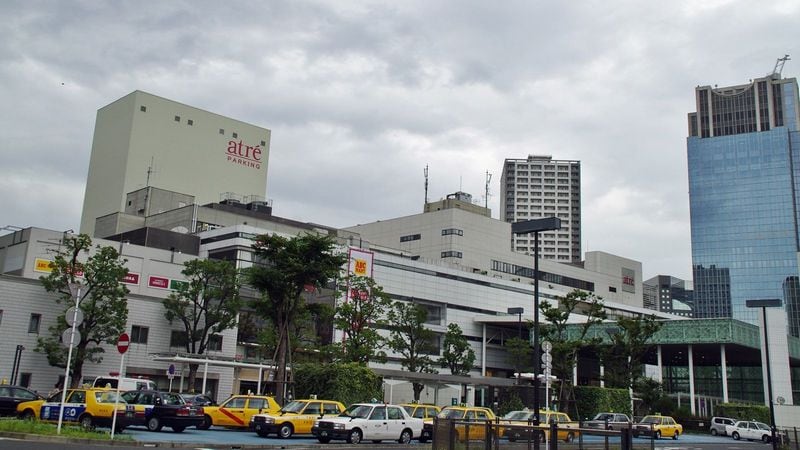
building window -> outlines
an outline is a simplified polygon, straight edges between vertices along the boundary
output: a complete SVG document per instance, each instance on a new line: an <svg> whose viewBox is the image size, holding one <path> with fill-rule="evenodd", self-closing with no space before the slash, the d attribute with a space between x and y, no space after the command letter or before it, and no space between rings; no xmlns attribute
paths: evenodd
<svg viewBox="0 0 800 450"><path fill-rule="evenodd" d="M443 229L442 232L442 236L450 235L454 235L463 236L463 230L454 228L449 228L447 229Z"/></svg>
<svg viewBox="0 0 800 450"><path fill-rule="evenodd" d="M178 115L174 116L174 121L179 122L180 122L180 116L176 116Z"/></svg>
<svg viewBox="0 0 800 450"><path fill-rule="evenodd" d="M207 347L208 351L222 351L223 336L214 334L216 335L210 335L208 340Z"/></svg>
<svg viewBox="0 0 800 450"><path fill-rule="evenodd" d="M187 122L187 123L189 126L193 126L193 121L192 119L188 119Z"/></svg>
<svg viewBox="0 0 800 450"><path fill-rule="evenodd" d="M232 132L232 137L234 138L238 138L238 133L234 132L233 134Z"/></svg>
<svg viewBox="0 0 800 450"><path fill-rule="evenodd" d="M30 385L32 374L30 373L22 373L21 372L20 377L19 385L26 388L30 387Z"/></svg>
<svg viewBox="0 0 800 450"><path fill-rule="evenodd" d="M260 140L260 144L263 148L264 147L266 146L266 142L262 140L261 142Z"/></svg>
<svg viewBox="0 0 800 450"><path fill-rule="evenodd" d="M40 325L41 319L41 314L31 314L29 323L29 327L28 332L30 333L34 333L38 334L39 332Z"/></svg>
<svg viewBox="0 0 800 450"><path fill-rule="evenodd" d="M0 326L2 325L3 311L4 310L0 310Z"/></svg>
<svg viewBox="0 0 800 450"><path fill-rule="evenodd" d="M181 330L172 330L170 337L170 347L183 347L185 348L188 342L186 332Z"/></svg>
<svg viewBox="0 0 800 450"><path fill-rule="evenodd" d="M224 129L220 128L219 130L219 134L222 135L224 135L225 132Z"/></svg>
<svg viewBox="0 0 800 450"><path fill-rule="evenodd" d="M142 112L146 112L146 106L140 106L140 111Z"/></svg>
<svg viewBox="0 0 800 450"><path fill-rule="evenodd" d="M414 235L401 236L400 238L400 242L407 242L411 241L420 240L421 238L421 234L412 234Z"/></svg>
<svg viewBox="0 0 800 450"><path fill-rule="evenodd" d="M149 331L150 328L134 325L132 327L131 335L130 339L131 343L143 344L147 344Z"/></svg>
<svg viewBox="0 0 800 450"><path fill-rule="evenodd" d="M441 258L446 258L451 257L458 258L462 258L462 252L458 251L444 251L442 252L441 253Z"/></svg>
<svg viewBox="0 0 800 450"><path fill-rule="evenodd" d="M617 291L616 287L609 286L609 292L613 292L612 293L618 292Z"/></svg>

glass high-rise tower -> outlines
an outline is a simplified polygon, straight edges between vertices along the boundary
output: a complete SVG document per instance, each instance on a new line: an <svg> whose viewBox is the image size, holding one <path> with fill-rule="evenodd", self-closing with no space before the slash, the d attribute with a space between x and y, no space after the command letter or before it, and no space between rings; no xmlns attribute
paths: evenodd
<svg viewBox="0 0 800 450"><path fill-rule="evenodd" d="M798 280L800 181L800 134L798 86L795 78L781 78L778 73L742 85L721 88L706 86L696 88L697 111L688 115L689 135L687 140L695 317L730 317L750 322L757 321L756 312L745 307L746 299L780 298L788 313L788 331L795 336L800 335L800 310Z"/></svg>

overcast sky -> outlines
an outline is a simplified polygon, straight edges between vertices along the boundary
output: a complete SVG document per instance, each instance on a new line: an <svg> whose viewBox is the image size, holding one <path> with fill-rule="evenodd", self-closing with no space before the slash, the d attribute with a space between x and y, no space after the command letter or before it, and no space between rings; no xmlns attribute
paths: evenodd
<svg viewBox="0 0 800 450"><path fill-rule="evenodd" d="M695 110L694 86L707 84L736 85L772 72L776 59L788 53L798 59L787 62L782 75L793 77L800 73L800 1L673 1L395 1L391 2L303 1L230 2L208 1L44 1L0 1L0 226L35 226L59 230L78 229L97 109L137 89L271 129L267 194L278 216L339 227L420 213L424 202L424 166L429 165L429 199L435 200L462 189L483 205L486 171L492 174L488 204L499 219L499 182L504 159L537 154L582 161L583 250L601 250L642 261L645 278L664 273L691 280L691 255L686 158L687 113Z"/></svg>

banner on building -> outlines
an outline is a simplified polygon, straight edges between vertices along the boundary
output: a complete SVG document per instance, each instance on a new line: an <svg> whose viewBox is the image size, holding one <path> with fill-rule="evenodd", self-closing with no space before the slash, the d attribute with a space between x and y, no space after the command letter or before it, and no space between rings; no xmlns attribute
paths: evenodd
<svg viewBox="0 0 800 450"><path fill-rule="evenodd" d="M373 261L374 253L362 249L350 248L348 253L349 263L348 275L371 277L373 276Z"/></svg>

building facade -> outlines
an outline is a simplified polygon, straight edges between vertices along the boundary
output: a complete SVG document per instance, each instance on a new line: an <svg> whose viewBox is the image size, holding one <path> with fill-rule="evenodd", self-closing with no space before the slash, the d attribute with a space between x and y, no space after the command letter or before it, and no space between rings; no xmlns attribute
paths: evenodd
<svg viewBox="0 0 800 450"><path fill-rule="evenodd" d="M135 91L98 110L94 134L80 228L81 232L94 236L95 220L99 217L126 210L127 194L151 186L175 192L190 193L198 204L217 202L226 198L236 201L265 201L270 137L270 130L216 114L140 91ZM158 212L157 205L148 204L146 197L139 209L153 213Z"/></svg>
<svg viewBox="0 0 800 450"><path fill-rule="evenodd" d="M744 306L747 299L781 298L788 314L788 330L798 336L798 241L800 237L798 226L800 174L800 121L797 79L772 74L743 85L718 88L703 85L695 90L697 110L689 114L689 136L687 140L695 317L729 317L755 323L756 313Z"/></svg>
<svg viewBox="0 0 800 450"><path fill-rule="evenodd" d="M684 317L693 317L692 305L693 306L692 290L689 282L675 277L664 275L658 275L643 282L644 307L647 308L673 314Z"/></svg>
<svg viewBox="0 0 800 450"><path fill-rule="evenodd" d="M539 253L542 258L555 260L561 262L578 262L582 259L581 244L581 188L580 161L568 160L553 160L551 156L530 155L527 159L505 159L500 184L501 188L500 213L501 220L510 223L545 217L557 217L561 219L562 230L539 233ZM512 236L511 247L514 251L530 254L534 253L534 237L526 235Z"/></svg>

